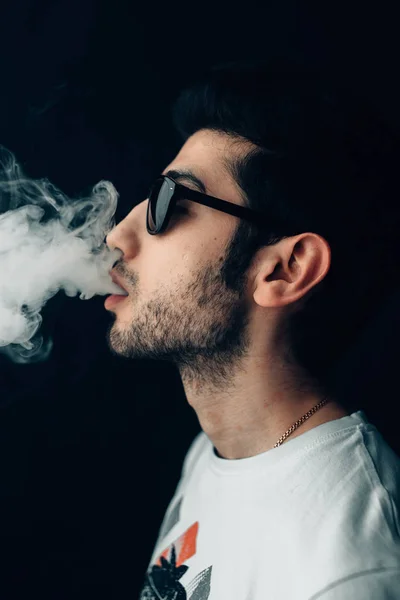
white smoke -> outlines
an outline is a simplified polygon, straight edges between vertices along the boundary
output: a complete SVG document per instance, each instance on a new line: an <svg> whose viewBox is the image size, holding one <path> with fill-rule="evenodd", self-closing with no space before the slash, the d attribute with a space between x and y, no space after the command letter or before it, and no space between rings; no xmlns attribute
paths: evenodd
<svg viewBox="0 0 400 600"><path fill-rule="evenodd" d="M47 359L53 346L51 338L45 342L38 331L43 319L40 312L48 300L61 290L71 297L78 295L80 299L87 300L94 296L114 293L127 294L111 280L109 272L122 253L118 250L110 251L104 239L115 224L114 217L119 195L110 181L101 181L95 185L89 197L70 199L46 179L34 180L24 175L13 154L0 145L0 351L6 354L15 362L24 363Z"/></svg>

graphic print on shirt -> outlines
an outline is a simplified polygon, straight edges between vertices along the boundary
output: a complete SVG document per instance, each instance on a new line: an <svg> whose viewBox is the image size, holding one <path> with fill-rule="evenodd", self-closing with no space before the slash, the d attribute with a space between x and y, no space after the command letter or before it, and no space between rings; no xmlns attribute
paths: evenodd
<svg viewBox="0 0 400 600"><path fill-rule="evenodd" d="M211 574L212 570L211 566L199 573L184 587L179 580L188 571L189 566L182 564L196 554L196 544L199 526L198 521L191 526L176 540L169 545L160 555L156 561L149 569L145 577L144 586L141 593L140 600L208 600L210 592Z"/></svg>

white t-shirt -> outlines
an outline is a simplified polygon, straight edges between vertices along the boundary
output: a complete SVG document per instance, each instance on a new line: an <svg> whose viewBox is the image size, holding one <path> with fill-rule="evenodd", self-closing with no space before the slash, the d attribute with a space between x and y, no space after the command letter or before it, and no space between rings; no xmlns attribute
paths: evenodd
<svg viewBox="0 0 400 600"><path fill-rule="evenodd" d="M204 432L200 432L191 444L184 461L181 478L166 513L146 576L140 599L196 600L400 600L400 459L366 417L364 411L360 410L350 415L318 426L276 448L249 458L229 460L218 457L210 440Z"/></svg>

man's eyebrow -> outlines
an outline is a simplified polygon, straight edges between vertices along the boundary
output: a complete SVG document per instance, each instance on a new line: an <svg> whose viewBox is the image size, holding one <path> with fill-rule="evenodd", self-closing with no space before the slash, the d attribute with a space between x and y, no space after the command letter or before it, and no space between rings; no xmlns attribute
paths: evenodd
<svg viewBox="0 0 400 600"><path fill-rule="evenodd" d="M183 179L188 180L195 184L201 192L205 194L207 193L207 189L203 181L196 176L192 171L188 170L169 170L165 175L170 177L178 182L179 179Z"/></svg>

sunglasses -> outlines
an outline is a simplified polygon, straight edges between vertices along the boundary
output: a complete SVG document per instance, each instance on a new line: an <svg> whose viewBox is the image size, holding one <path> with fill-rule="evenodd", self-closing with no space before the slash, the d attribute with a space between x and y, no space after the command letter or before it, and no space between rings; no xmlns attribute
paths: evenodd
<svg viewBox="0 0 400 600"><path fill-rule="evenodd" d="M183 199L193 201L209 207L249 221L261 226L268 226L270 229L273 224L275 229L280 228L275 219L272 224L272 219L260 212L193 190L174 181L171 177L165 176L159 176L152 186L149 195L147 210L146 223L148 233L152 235L156 235L165 231L178 201Z"/></svg>

